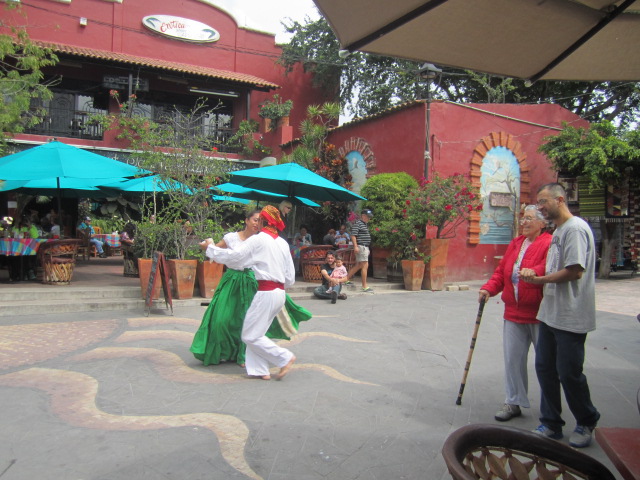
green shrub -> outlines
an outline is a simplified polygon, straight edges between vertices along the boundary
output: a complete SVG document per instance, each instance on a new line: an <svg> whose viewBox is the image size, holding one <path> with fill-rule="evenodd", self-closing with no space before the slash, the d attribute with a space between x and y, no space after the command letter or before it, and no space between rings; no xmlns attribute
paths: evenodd
<svg viewBox="0 0 640 480"><path fill-rule="evenodd" d="M406 201L410 191L418 187L417 180L405 172L398 172L394 173L384 173L373 176L366 180L359 194L368 199L363 204L363 209L372 209L374 216L369 223L372 240L375 245L382 247L390 247L394 245L394 237L391 233L395 224L399 225L403 218L403 211L406 207Z"/></svg>

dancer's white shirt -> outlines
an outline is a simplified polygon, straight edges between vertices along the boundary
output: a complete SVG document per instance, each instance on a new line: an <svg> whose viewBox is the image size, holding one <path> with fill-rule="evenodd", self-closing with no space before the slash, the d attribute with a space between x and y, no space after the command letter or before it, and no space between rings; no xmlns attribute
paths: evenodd
<svg viewBox="0 0 640 480"><path fill-rule="evenodd" d="M286 289L295 283L295 271L288 243L280 237L274 239L264 231L250 237L246 240L233 248L220 248L209 244L205 255L218 263L222 263L233 269L240 270L250 267L253 271L257 280L268 280L284 284Z"/></svg>
<svg viewBox="0 0 640 480"><path fill-rule="evenodd" d="M276 344L265 335L275 316L285 304L285 291L280 289L266 291L257 291L243 321L242 340L246 345L246 372L252 376L269 376L269 363L281 368L287 365L293 356L292 352ZM233 269L240 270L251 267L257 280L268 280L281 283L288 287L294 284L295 273L292 259L287 242L280 237L274 238L262 231L233 248L221 248L209 245L205 254L218 263L222 263Z"/></svg>

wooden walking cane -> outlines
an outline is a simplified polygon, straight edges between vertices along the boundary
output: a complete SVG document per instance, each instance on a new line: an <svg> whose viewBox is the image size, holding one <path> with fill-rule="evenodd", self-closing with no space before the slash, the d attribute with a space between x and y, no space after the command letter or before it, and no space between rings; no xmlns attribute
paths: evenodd
<svg viewBox="0 0 640 480"><path fill-rule="evenodd" d="M461 405L462 396L465 388L466 380L470 367L471 362L480 325L484 307L486 302L482 301L480 303L475 324L474 331L472 337L469 351L461 383L458 395L456 401L456 405Z"/></svg>

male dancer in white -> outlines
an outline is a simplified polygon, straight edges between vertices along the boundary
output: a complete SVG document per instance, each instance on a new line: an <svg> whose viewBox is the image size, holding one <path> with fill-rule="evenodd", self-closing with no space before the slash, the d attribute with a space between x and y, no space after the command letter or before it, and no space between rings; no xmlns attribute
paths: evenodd
<svg viewBox="0 0 640 480"><path fill-rule="evenodd" d="M233 269L240 270L251 267L258 282L258 290L245 316L241 337L246 346L246 369L248 376L270 380L269 363L281 368L276 377L279 381L287 374L296 359L292 352L276 344L265 335L274 318L285 304L285 288L293 285L295 281L295 271L288 243L277 235L284 227L279 210L275 207L268 205L261 212L260 216L264 226L258 234L250 237L235 249L224 249L211 244L207 246L206 255L218 263L222 263Z"/></svg>

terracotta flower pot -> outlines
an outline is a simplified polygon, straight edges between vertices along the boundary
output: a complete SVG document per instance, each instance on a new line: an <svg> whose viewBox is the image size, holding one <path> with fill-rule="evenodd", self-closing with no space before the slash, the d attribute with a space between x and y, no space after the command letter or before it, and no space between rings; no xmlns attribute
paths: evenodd
<svg viewBox="0 0 640 480"><path fill-rule="evenodd" d="M177 299L188 299L193 298L193 294L196 278L197 260L174 260L176 259L167 261L172 284L173 296Z"/></svg>
<svg viewBox="0 0 640 480"><path fill-rule="evenodd" d="M448 250L449 239L440 239L433 238L429 239L423 239L418 248L421 253L430 256L430 260L426 265L422 286L422 289L431 290L443 290L446 273L446 269Z"/></svg>
<svg viewBox="0 0 640 480"><path fill-rule="evenodd" d="M391 253L391 248L385 247L380 247L373 245L371 251L372 258L373 276L374 278L387 279L387 260Z"/></svg>
<svg viewBox="0 0 640 480"><path fill-rule="evenodd" d="M425 263L421 260L402 260L401 262L405 287L406 290L414 291L421 290L422 286L423 278L425 274Z"/></svg>
<svg viewBox="0 0 640 480"><path fill-rule="evenodd" d="M198 262L197 269L197 277L200 295L205 298L211 298L221 279L224 265L214 262L209 262L208 260L203 262Z"/></svg>
<svg viewBox="0 0 640 480"><path fill-rule="evenodd" d="M141 295L143 299L146 298L146 294L148 286L152 263L152 259L138 259L138 266L139 276L141 288ZM152 297L154 299L158 299L162 285L161 279L158 277L155 284Z"/></svg>
<svg viewBox="0 0 640 480"><path fill-rule="evenodd" d="M388 282L401 283L404 281L401 264L400 262L388 262L387 265L387 278L386 276Z"/></svg>

